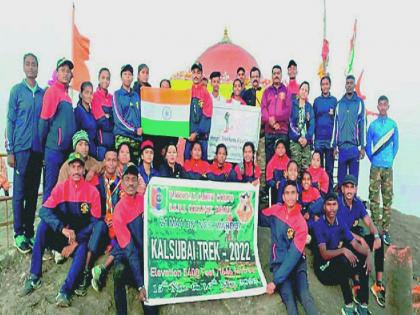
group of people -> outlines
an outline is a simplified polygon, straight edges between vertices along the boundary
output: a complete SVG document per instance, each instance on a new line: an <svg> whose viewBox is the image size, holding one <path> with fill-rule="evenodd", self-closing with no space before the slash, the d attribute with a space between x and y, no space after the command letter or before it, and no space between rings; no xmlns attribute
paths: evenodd
<svg viewBox="0 0 420 315"><path fill-rule="evenodd" d="M327 75L320 80L321 94L311 105L308 97L310 89L308 81L297 84L297 63L291 59L287 68L289 82L282 81L282 68L276 64L272 69L272 85L264 89L260 86L261 72L256 66L250 69L248 81L245 68L239 67L232 88L232 97L226 102L235 106L255 106L261 108L262 126L261 137L265 142L266 167L257 164L257 148L253 142L243 144L243 162L236 164L227 161L229 147L222 143L217 145L213 160L207 161L208 141L214 104L225 101L219 91L221 75L219 71L212 72L209 81L204 77L201 63L192 64L192 95L190 111L190 136L186 139L182 159L178 155L178 138L144 134L141 124L141 89L149 86L149 67L143 63L138 67L137 80L132 88L134 68L126 64L120 70L121 88L112 94L108 91L112 73L105 67L98 73L98 86L95 91L92 82L84 82L80 88L79 100L74 108L68 91L74 65L70 59L62 58L56 64L57 79L45 90L37 84L38 58L29 52L23 56L23 67L26 77L11 89L7 117L6 146L9 166L14 168L13 195L15 246L22 253L32 252L30 274L25 282L22 295L29 294L41 286L42 261L47 258L45 251L53 250L55 262L60 263L69 257L73 259L68 275L56 298L57 306L70 306L72 295L85 296L89 285L99 291L104 286L107 273L113 267L115 304L118 314L127 314L126 285L134 285L142 302L146 300L142 268L144 192L152 176L259 184L264 173L268 193L272 196L273 204L259 213L259 225L271 228L273 241L270 265L275 278L267 285L267 293L279 292L290 314L297 314L296 296L308 314L318 314L308 286L306 273L305 244L313 251L315 275L326 285L340 284L344 299L343 314L368 314L369 281L368 274L371 270L371 255L375 258L376 281L370 289L379 304L384 307L385 289L382 279L384 244L391 244L389 231L392 196L392 165L398 150L398 130L395 122L387 116L389 101L385 95L378 99L378 117L367 129L366 110L364 104L355 91L355 78L349 74L346 79L346 93L339 101L330 94L331 80ZM372 221L357 193L359 162L366 153L371 162L369 195ZM34 233L34 220L42 170L43 174L43 204L39 211L41 220ZM333 174L335 157L338 157L338 180L335 186ZM155 314L158 308L144 305L145 313ZM106 253L106 262L95 266L96 259ZM170 80L160 81L160 88L171 88ZM380 191L383 199L383 215L380 210ZM369 228L367 232L358 224L362 221Z"/></svg>

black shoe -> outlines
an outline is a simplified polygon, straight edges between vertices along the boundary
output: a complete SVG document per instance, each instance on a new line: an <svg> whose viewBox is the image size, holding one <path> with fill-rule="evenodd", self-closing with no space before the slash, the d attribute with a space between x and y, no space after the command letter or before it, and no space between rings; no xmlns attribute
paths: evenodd
<svg viewBox="0 0 420 315"><path fill-rule="evenodd" d="M74 293L78 296L84 296L87 294L87 290L89 286L90 282L90 277L91 273L89 269L85 269L83 272L81 281L77 289L75 289Z"/></svg>

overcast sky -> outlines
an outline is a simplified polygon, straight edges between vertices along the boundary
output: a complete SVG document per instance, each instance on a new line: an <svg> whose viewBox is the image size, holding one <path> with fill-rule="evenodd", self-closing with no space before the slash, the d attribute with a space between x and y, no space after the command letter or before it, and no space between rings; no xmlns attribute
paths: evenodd
<svg viewBox="0 0 420 315"><path fill-rule="evenodd" d="M111 91L117 89L120 84L118 75L121 64L132 63L134 67L144 62L150 66L150 81L155 86L163 78L169 77L176 71L188 69L192 62L208 47L221 40L226 25L231 40L250 52L256 59L265 77L269 77L272 65L279 63L285 68L290 57L298 62L298 81L307 80L313 85L309 96L311 100L319 94L317 71L321 59L323 0L268 1L230 1L222 0L204 1L74 1L76 8L76 21L80 32L91 39L91 59L88 64L95 85L97 71L103 66L108 66L112 73ZM368 108L375 110L377 97L382 94L389 95L391 103L390 115L396 118L402 131L407 137L399 156L404 155L406 164L414 167L419 150L410 145L420 143L419 121L420 111L419 81L420 59L420 20L418 14L420 7L417 1L364 0L342 1L327 0L327 36L330 43L330 72L333 82L333 93L340 97L344 90L344 74L354 19L358 18L358 31L354 69L357 76L363 68L365 73L362 91L367 97L366 103ZM29 50L39 56L39 83L45 87L58 58L71 55L71 23L72 1L7 1L1 0L0 21L0 114L0 126L4 126L7 100L10 87L23 78L22 67L22 55ZM5 128L1 127L1 139Z"/></svg>

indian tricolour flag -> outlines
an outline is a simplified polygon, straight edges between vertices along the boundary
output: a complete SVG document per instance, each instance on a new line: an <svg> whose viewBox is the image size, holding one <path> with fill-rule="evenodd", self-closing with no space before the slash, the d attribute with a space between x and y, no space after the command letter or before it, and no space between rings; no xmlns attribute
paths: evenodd
<svg viewBox="0 0 420 315"><path fill-rule="evenodd" d="M189 137L189 122L191 95L191 90L176 90L161 88L156 88L142 87L141 92L141 123L144 134L155 135L181 137Z"/></svg>

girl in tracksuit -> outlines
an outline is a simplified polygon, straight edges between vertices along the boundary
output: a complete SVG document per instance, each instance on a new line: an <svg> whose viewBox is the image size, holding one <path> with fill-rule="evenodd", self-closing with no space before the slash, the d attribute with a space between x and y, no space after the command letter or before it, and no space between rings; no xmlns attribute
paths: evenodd
<svg viewBox="0 0 420 315"><path fill-rule="evenodd" d="M202 179L207 179L207 175L210 166L208 162L202 159L202 146L200 142L197 141L192 143L191 147L191 151L190 153L191 159L184 161L184 167L186 178L195 180Z"/></svg>
<svg viewBox="0 0 420 315"><path fill-rule="evenodd" d="M142 142L141 147L141 160L138 170L139 168L139 174L143 179L143 180L146 185L147 186L150 181L152 177L159 176L159 174L158 170L153 167L154 151L154 146L153 142L149 140L146 140Z"/></svg>
<svg viewBox="0 0 420 315"><path fill-rule="evenodd" d="M256 152L254 144L251 142L246 142L243 147L243 161L240 167L242 179L242 182L251 183L254 185L258 185L260 183L261 171L260 167L258 165L255 160L255 156Z"/></svg>
<svg viewBox="0 0 420 315"><path fill-rule="evenodd" d="M309 83L305 81L300 84L299 97L293 100L289 128L291 158L297 161L299 167L302 171L309 166L311 157L311 148L315 126L314 113L311 105L307 100L309 92Z"/></svg>
<svg viewBox="0 0 420 315"><path fill-rule="evenodd" d="M80 90L79 100L77 106L74 111L76 122L76 127L77 131L81 130L85 130L87 132L89 139L89 155L96 159L97 155L97 149L96 145L97 127L96 121L92 112L91 106L93 94L93 86L91 82L87 81L82 83Z"/></svg>
<svg viewBox="0 0 420 315"><path fill-rule="evenodd" d="M287 169L287 166L290 160L286 153L286 145L283 140L279 139L275 142L275 153L267 165L266 170L266 182L268 186L272 188L272 195L274 199L277 195L278 190L281 182L284 178L284 174Z"/></svg>
<svg viewBox="0 0 420 315"><path fill-rule="evenodd" d="M108 92L108 90L110 83L110 71L106 68L102 68L99 72L99 85L93 95L92 104L92 113L96 121L97 127L97 159L101 162L104 158L107 150L115 147L115 140L113 132L114 125L113 112L112 108L113 104L113 95Z"/></svg>
<svg viewBox="0 0 420 315"><path fill-rule="evenodd" d="M300 203L302 206L302 213L308 225L309 231L311 231L314 223L321 217L323 209L323 200L320 193L318 189L312 186L312 176L308 171L304 171L302 178L301 183L302 190L300 198Z"/></svg>
<svg viewBox="0 0 420 315"><path fill-rule="evenodd" d="M228 100L227 101L228 104L239 105L247 105L246 103L241 96L241 94L243 90L243 86L242 82L238 79L235 79L233 82L233 92L231 98Z"/></svg>
<svg viewBox="0 0 420 315"><path fill-rule="evenodd" d="M310 166L307 170L310 174L312 178L312 182L313 186L319 190L322 196L325 196L329 191L329 186L330 188L329 181L330 179L328 173L321 166L321 156L320 152L316 151L314 151L312 155L312 158Z"/></svg>
<svg viewBox="0 0 420 315"><path fill-rule="evenodd" d="M297 162L293 160L291 160L287 163L287 167L283 177L279 183L276 202L281 204L282 200L282 197L284 189L285 186L288 181L295 183L298 191L298 195L299 197L302 191L302 187L301 184L299 180L299 168Z"/></svg>
<svg viewBox="0 0 420 315"><path fill-rule="evenodd" d="M227 154L227 147L223 144L218 144L216 148L215 157L214 162L210 165L207 177L208 179L214 181L233 182L242 181L242 176L240 170L238 166L233 167L232 163L226 162Z"/></svg>

